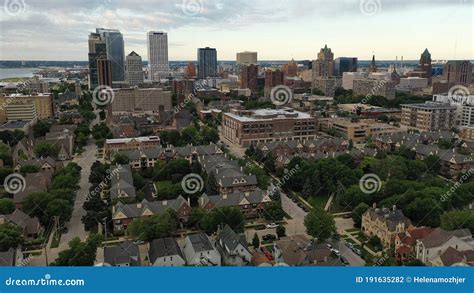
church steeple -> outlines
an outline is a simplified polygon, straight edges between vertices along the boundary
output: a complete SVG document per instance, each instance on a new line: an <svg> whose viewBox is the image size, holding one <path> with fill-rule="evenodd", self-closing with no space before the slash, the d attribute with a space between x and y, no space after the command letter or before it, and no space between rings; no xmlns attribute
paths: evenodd
<svg viewBox="0 0 474 293"><path fill-rule="evenodd" d="M375 60L375 53L372 58L372 60L371 64L368 69L369 73L377 72L377 66Z"/></svg>

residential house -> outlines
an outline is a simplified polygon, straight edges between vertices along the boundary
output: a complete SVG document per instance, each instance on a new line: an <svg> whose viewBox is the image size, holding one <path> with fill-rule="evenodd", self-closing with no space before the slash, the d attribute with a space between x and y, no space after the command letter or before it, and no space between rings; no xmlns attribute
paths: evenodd
<svg viewBox="0 0 474 293"><path fill-rule="evenodd" d="M199 206L204 209L211 210L215 208L230 207L238 207L242 212L246 218L254 218L262 215L265 209L267 202L268 204L271 200L267 191L263 191L257 187L254 191L242 192L237 192L233 193L209 196L205 192L199 199Z"/></svg>
<svg viewBox="0 0 474 293"><path fill-rule="evenodd" d="M397 233L394 240L395 246L395 256L396 260L401 261L410 260L415 258L415 248L417 240L425 237L431 233L434 229L427 227L416 227L414 228L410 228L401 233Z"/></svg>
<svg viewBox="0 0 474 293"><path fill-rule="evenodd" d="M367 235L371 237L376 235L381 241L382 245L386 248L390 247L395 235L404 231L412 227L411 220L404 216L403 212L394 205L392 209L382 208L377 208L374 203L373 207L368 209L362 216L362 231Z"/></svg>
<svg viewBox="0 0 474 293"><path fill-rule="evenodd" d="M178 244L174 238L168 237L167 238L153 239L149 244L149 252L148 254L151 267L152 266L184 266L186 263L185 258Z"/></svg>
<svg viewBox="0 0 474 293"><path fill-rule="evenodd" d="M137 218L150 216L162 213L169 209L173 210L182 223L186 222L192 210L189 202L180 195L178 198L173 200L153 201L150 202L145 199L141 203L125 204L118 202L112 209L112 216L114 231L125 230L132 221Z"/></svg>
<svg viewBox="0 0 474 293"><path fill-rule="evenodd" d="M431 263L434 266L474 266L474 250L460 251L452 247L448 247L440 256L434 259Z"/></svg>
<svg viewBox="0 0 474 293"><path fill-rule="evenodd" d="M126 241L113 246L108 246L104 247L104 262L110 265L119 267L124 266L141 266L140 254L138 246L131 241Z"/></svg>
<svg viewBox="0 0 474 293"><path fill-rule="evenodd" d="M294 236L284 237L274 242L274 258L277 266L342 266L343 264L339 259L334 257L330 249L324 244L318 244L311 240L307 236L299 234Z"/></svg>
<svg viewBox="0 0 474 293"><path fill-rule="evenodd" d="M14 166L14 172L18 173L20 170L22 166L34 166L38 167L41 171L51 171L53 172L58 170L62 168L64 163L55 161L53 158L49 157L45 158L34 159L24 160L18 160L18 161Z"/></svg>
<svg viewBox="0 0 474 293"><path fill-rule="evenodd" d="M217 233L216 246L222 257L223 263L226 265L237 266L241 266L249 264L252 258L252 255L248 249L246 240L245 235L239 235L232 230L227 224L221 229L219 229Z"/></svg>
<svg viewBox="0 0 474 293"><path fill-rule="evenodd" d="M450 247L451 247L459 251L466 251L474 249L474 245L471 233L469 229L462 229L450 231L446 231L440 228L436 228L427 236L421 239L418 239L416 243L416 258L429 265L434 263L432 262L439 257Z"/></svg>
<svg viewBox="0 0 474 293"><path fill-rule="evenodd" d="M15 209L13 213L4 215L0 215L0 224L9 223L14 225L21 229L23 235L26 240L31 240L36 238L39 234L43 232L43 229L37 217L31 217L19 209Z"/></svg>
<svg viewBox="0 0 474 293"><path fill-rule="evenodd" d="M24 189L20 190L19 192L15 193L13 197L13 201L15 205L18 209L22 208L23 203L26 199L31 193L42 192L46 192L50 188L52 180L52 175L53 175L51 170L45 170L47 171L42 171L34 173L27 173L25 177L25 182Z"/></svg>
<svg viewBox="0 0 474 293"><path fill-rule="evenodd" d="M209 236L204 233L198 233L186 236L185 243L183 250L188 265L195 266L221 266L221 256L219 252L212 244Z"/></svg>
<svg viewBox="0 0 474 293"><path fill-rule="evenodd" d="M132 199L136 198L136 193L133 180L132 173L131 169L129 165L119 165L109 168L109 174L111 177L110 199L112 200L125 198Z"/></svg>

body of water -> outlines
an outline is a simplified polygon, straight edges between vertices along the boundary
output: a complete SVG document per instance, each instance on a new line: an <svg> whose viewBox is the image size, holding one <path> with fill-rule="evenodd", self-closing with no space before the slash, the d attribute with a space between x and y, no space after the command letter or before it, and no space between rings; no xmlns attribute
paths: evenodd
<svg viewBox="0 0 474 293"><path fill-rule="evenodd" d="M37 71L39 69L37 68L0 68L0 80L3 79L21 77L33 77L33 73Z"/></svg>

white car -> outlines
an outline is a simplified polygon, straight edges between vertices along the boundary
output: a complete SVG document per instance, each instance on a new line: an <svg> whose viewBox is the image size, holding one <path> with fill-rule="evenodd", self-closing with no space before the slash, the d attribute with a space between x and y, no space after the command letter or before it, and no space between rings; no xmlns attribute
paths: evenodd
<svg viewBox="0 0 474 293"><path fill-rule="evenodd" d="M269 223L271 224L266 224L266 228L269 229L273 229L278 227L279 226L275 223Z"/></svg>
<svg viewBox="0 0 474 293"><path fill-rule="evenodd" d="M332 248L331 250L330 248L331 252L332 252L338 256L340 256L340 251L336 249Z"/></svg>

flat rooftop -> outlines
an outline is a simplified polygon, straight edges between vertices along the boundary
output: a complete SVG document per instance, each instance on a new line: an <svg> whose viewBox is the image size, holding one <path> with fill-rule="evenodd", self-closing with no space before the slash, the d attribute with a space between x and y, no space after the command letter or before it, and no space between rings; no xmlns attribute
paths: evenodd
<svg viewBox="0 0 474 293"><path fill-rule="evenodd" d="M289 108L283 109L259 109L247 111L242 111L246 113L250 113L250 115L238 115L231 112L224 113L227 115L241 122L264 121L269 121L277 119L305 119L314 118L310 114L298 111L293 110Z"/></svg>
<svg viewBox="0 0 474 293"><path fill-rule="evenodd" d="M409 107L421 109L456 109L456 107L446 103L441 103L425 102L427 103L409 104L403 104L400 106L405 107Z"/></svg>
<svg viewBox="0 0 474 293"><path fill-rule="evenodd" d="M147 136L145 137L126 138L108 139L106 139L106 144L113 144L128 143L132 141L144 142L155 141L160 141L159 137L157 136Z"/></svg>

